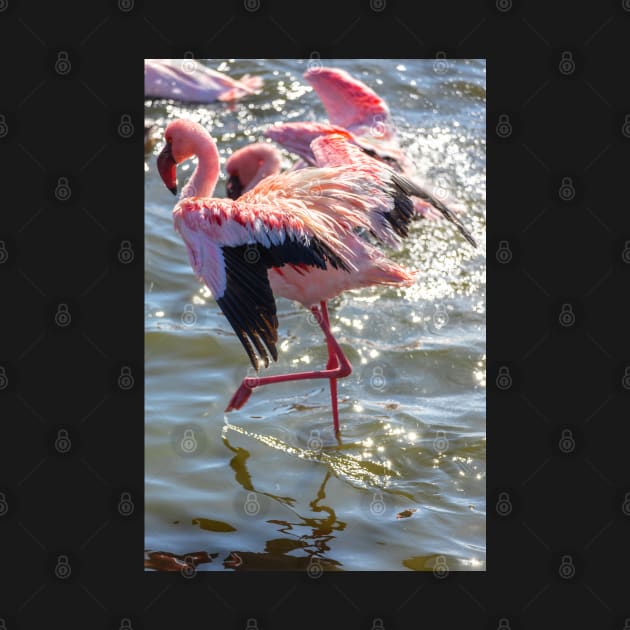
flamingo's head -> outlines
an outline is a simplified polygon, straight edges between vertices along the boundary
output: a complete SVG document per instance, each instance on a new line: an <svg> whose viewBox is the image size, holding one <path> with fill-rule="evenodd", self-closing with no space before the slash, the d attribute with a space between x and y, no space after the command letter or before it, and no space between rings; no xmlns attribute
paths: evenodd
<svg viewBox="0 0 630 630"><path fill-rule="evenodd" d="M246 146L234 152L226 162L226 169L228 176L228 181L226 185L226 191L229 198L235 199L252 188L266 176L278 173L280 169L280 156L272 145L265 143L255 143Z"/></svg>
<svg viewBox="0 0 630 630"><path fill-rule="evenodd" d="M248 146L234 152L228 159L226 163L226 169L228 176L228 180L226 186L226 192L228 197L234 200L241 196L247 183L253 178L258 167L258 160L254 159L248 150Z"/></svg>
<svg viewBox="0 0 630 630"><path fill-rule="evenodd" d="M164 136L166 144L158 156L157 163L158 171L165 185L173 194L177 194L176 165L196 155L200 137L209 135L201 125L192 121L182 119L178 119L171 122L166 128Z"/></svg>

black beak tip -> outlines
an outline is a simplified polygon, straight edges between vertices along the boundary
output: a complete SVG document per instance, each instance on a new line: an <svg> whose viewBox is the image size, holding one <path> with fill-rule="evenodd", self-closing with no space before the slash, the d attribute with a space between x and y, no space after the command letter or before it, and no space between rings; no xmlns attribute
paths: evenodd
<svg viewBox="0 0 630 630"><path fill-rule="evenodd" d="M172 193L174 195L178 194L177 193L177 187L175 186L171 187L169 189Z"/></svg>

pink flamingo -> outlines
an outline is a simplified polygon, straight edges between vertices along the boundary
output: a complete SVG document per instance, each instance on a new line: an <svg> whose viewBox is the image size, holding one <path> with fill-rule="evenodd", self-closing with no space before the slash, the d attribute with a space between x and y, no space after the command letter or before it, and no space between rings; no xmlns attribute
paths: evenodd
<svg viewBox="0 0 630 630"><path fill-rule="evenodd" d="M242 194L249 191L267 176L278 174L281 168L281 159L279 153L272 144L264 143L253 143L235 151L228 159L226 165L226 170L228 174L228 181L226 185L226 191L229 198L236 199Z"/></svg>
<svg viewBox="0 0 630 630"><path fill-rule="evenodd" d="M413 283L413 274L388 259L356 232L361 230L369 232L377 241L393 247L398 247L414 214L410 196L419 193L413 184L387 166L370 159L341 135L322 136L313 141L312 149L319 168L308 168L266 177L236 201L212 198L219 175L219 156L215 141L200 124L180 119L170 122L165 131L166 143L157 160L158 170L167 188L177 194L176 165L196 155L198 162L173 211L175 228L186 243L191 264L197 276L206 283L245 349L254 368L258 371L260 358L267 367L270 359L277 360L277 320L274 294L298 301L311 310L323 331L328 351L327 369L262 377L246 377L228 404L226 412L243 407L255 387L281 382L308 379L329 379L334 429L339 434L337 379L350 375L352 367L331 331L326 301L344 291L377 284L406 285Z"/></svg>
<svg viewBox="0 0 630 630"><path fill-rule="evenodd" d="M265 131L265 136L273 140L298 156L308 164L314 164L314 157L310 147L311 141L320 135L346 133L349 140L358 146L368 155L386 163L410 179L413 172L413 164L400 148L388 105L369 87L342 69L323 67L315 67L306 71L303 76L310 83L322 102L328 115L329 123L307 122L296 122L276 123ZM432 218L437 218L431 203L421 199L415 199L414 206L419 214ZM449 198L448 203L454 203Z"/></svg>
<svg viewBox="0 0 630 630"><path fill-rule="evenodd" d="M171 59L146 59L144 67L145 91L145 98L158 98L173 99L185 102L209 103L216 101L230 101L238 99L244 96L254 94L261 89L263 82L262 78L245 75L239 80L235 80L224 74L209 68L192 59L175 60Z"/></svg>
<svg viewBox="0 0 630 630"><path fill-rule="evenodd" d="M355 143L372 156L387 162L397 170L406 170L411 166L408 160L400 149L388 105L369 87L342 69L322 67L315 67L306 71L303 76L310 83L322 102L328 116L329 123L309 123L303 122L277 123L264 134L299 155L309 163L313 164L313 155L309 148L312 140L319 134L347 132Z"/></svg>

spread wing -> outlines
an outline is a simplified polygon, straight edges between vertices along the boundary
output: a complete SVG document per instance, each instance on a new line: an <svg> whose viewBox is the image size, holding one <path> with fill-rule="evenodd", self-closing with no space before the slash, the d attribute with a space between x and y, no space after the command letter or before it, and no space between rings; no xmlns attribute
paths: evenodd
<svg viewBox="0 0 630 630"><path fill-rule="evenodd" d="M385 101L366 85L343 70L335 68L315 67L305 72L304 77L312 86L321 100L327 113L330 123L344 128L358 135L368 135L370 131L377 129L381 138L391 141L395 139L395 131L391 122L389 109Z"/></svg>
<svg viewBox="0 0 630 630"><path fill-rule="evenodd" d="M259 358L267 367L270 359L277 360L276 342L278 324L275 301L266 271L271 267L280 267L287 264L311 266L324 269L329 265L335 268L348 269L343 255L337 252L335 239L325 242L297 217L289 217L287 213L268 205L236 203L221 199L188 198L181 201L174 210L175 227L186 244L191 264L197 276L206 283L246 351L254 369L259 369Z"/></svg>
<svg viewBox="0 0 630 630"><path fill-rule="evenodd" d="M360 148L343 137L333 134L325 136L320 136L310 144L317 164L323 166L338 166L350 163L367 174L373 174L381 180L389 179L392 189L393 206L383 214L392 224L393 228L399 236L407 236L407 225L414 216L414 212L409 202L409 197L417 197L435 208L451 223L457 227L459 231L473 247L477 246L473 237L457 216L437 198L415 183L401 174L394 171L368 155Z"/></svg>

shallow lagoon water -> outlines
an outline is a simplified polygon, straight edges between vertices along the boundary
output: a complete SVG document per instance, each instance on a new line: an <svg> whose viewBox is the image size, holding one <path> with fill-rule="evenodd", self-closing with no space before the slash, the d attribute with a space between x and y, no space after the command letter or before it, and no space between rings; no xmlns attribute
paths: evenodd
<svg viewBox="0 0 630 630"><path fill-rule="evenodd" d="M207 551L197 570L429 570L445 564L451 570L485 570L486 456L485 263L485 63L477 60L447 61L446 68L432 60L326 60L321 63L343 68L372 87L388 101L401 143L416 165L419 179L446 190L464 209L462 217L480 244L475 251L444 221L416 221L404 248L390 256L419 272L416 284L407 289L373 288L344 294L330 303L332 329L353 365L353 375L339 381L341 445L334 439L327 383L307 380L257 389L242 410L225 415L224 408L243 377L254 373L242 348L212 297L193 275L183 243L173 229L171 215L175 199L162 184L154 164L161 140L145 155L145 553L165 552L183 557ZM326 120L322 105L301 76L309 61L208 60L205 64L236 77L246 73L262 75L266 83L261 93L233 104L187 105L165 101L146 101L146 115L161 131L169 119L182 116L201 121L217 140L223 164L233 150L262 138L263 129L277 120ZM265 372L271 374L325 366L326 351L320 329L301 305L281 299L277 299L279 322L279 361ZM193 163L178 168L179 183L191 174ZM225 179L221 177L215 196L225 196ZM287 168L295 157L284 153Z"/></svg>

